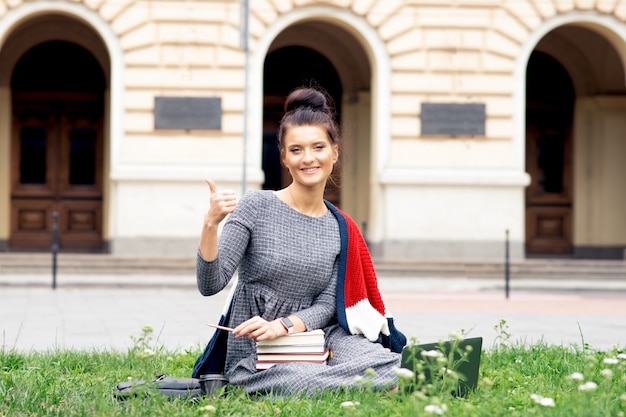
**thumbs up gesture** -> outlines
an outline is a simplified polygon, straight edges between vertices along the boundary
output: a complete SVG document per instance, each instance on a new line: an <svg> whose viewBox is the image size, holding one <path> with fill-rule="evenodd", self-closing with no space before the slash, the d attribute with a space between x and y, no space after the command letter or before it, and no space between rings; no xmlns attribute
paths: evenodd
<svg viewBox="0 0 626 417"><path fill-rule="evenodd" d="M218 190L214 182L210 179L205 179L210 189L210 206L205 218L205 224L210 227L216 227L227 215L235 210L236 206L236 198L233 190Z"/></svg>

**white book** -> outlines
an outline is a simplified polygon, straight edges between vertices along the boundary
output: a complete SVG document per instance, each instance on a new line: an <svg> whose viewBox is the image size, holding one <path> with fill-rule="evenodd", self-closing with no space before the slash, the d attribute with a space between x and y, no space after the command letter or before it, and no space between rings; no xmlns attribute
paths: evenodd
<svg viewBox="0 0 626 417"><path fill-rule="evenodd" d="M289 353L316 354L323 353L325 348L325 344L314 344L312 345L284 345L280 346L270 345L269 346L263 345L257 345L257 354Z"/></svg>
<svg viewBox="0 0 626 417"><path fill-rule="evenodd" d="M257 343L257 348L267 346L294 346L309 345L313 346L318 345L324 346L325 342L325 336L323 330L319 329L307 332L295 333L283 336L270 340L264 340Z"/></svg>

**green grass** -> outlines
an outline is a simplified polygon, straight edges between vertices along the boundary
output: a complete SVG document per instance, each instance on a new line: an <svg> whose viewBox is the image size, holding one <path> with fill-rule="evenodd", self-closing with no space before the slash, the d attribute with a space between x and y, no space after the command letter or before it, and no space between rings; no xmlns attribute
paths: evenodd
<svg viewBox="0 0 626 417"><path fill-rule="evenodd" d="M173 376L188 377L200 347L182 352L169 352L152 344L151 328L144 328L141 336L133 339L135 347L126 352L100 351L63 351L20 353L5 347L0 350L0 417L37 416L354 416L436 416L438 411L447 416L626 416L626 355L623 350L596 351L586 346L556 346L539 343L531 345L512 344L503 336L494 348L482 353L481 372L478 390L466 398L455 398L449 395L444 380L432 386L419 386L417 390L380 393L369 390L365 375L361 390L327 393L315 399L291 398L285 399L251 398L236 390L231 390L218 400L203 397L195 401L152 396L120 401L113 396L114 385L132 378L150 380L163 373ZM592 388L595 383L595 389L580 390L580 386Z"/></svg>

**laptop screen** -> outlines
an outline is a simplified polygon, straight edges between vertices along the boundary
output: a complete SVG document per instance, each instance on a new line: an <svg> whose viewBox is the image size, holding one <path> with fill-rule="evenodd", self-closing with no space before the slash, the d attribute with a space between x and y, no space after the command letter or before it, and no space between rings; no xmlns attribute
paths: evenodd
<svg viewBox="0 0 626 417"><path fill-rule="evenodd" d="M444 367L455 372L459 378L452 390L453 396L466 396L477 387L483 338L481 337L450 341L446 341L416 345L408 345L403 349L401 367L415 372L416 386L436 383L432 376L438 374L439 370ZM442 365L438 365L438 358L445 358ZM418 381L419 374L423 375L424 381ZM434 373L433 366L438 366Z"/></svg>

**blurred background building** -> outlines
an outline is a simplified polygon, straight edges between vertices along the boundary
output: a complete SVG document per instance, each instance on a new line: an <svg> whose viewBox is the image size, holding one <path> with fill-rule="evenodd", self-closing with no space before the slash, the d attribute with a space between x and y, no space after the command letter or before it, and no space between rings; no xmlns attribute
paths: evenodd
<svg viewBox="0 0 626 417"><path fill-rule="evenodd" d="M122 256L193 256L210 193L203 179L210 176L221 188L233 188L239 195L249 189L278 189L290 181L279 165L275 134L284 99L291 89L303 85L321 85L333 96L344 137L340 187L329 190L328 197L361 224L376 258L387 260L501 259L508 230L512 258L564 256L573 258L624 259L626 239L626 3L615 0L309 0L251 0L248 4L235 0L0 0L0 251L49 251L52 237L52 213L58 212L60 251L106 253Z"/></svg>

